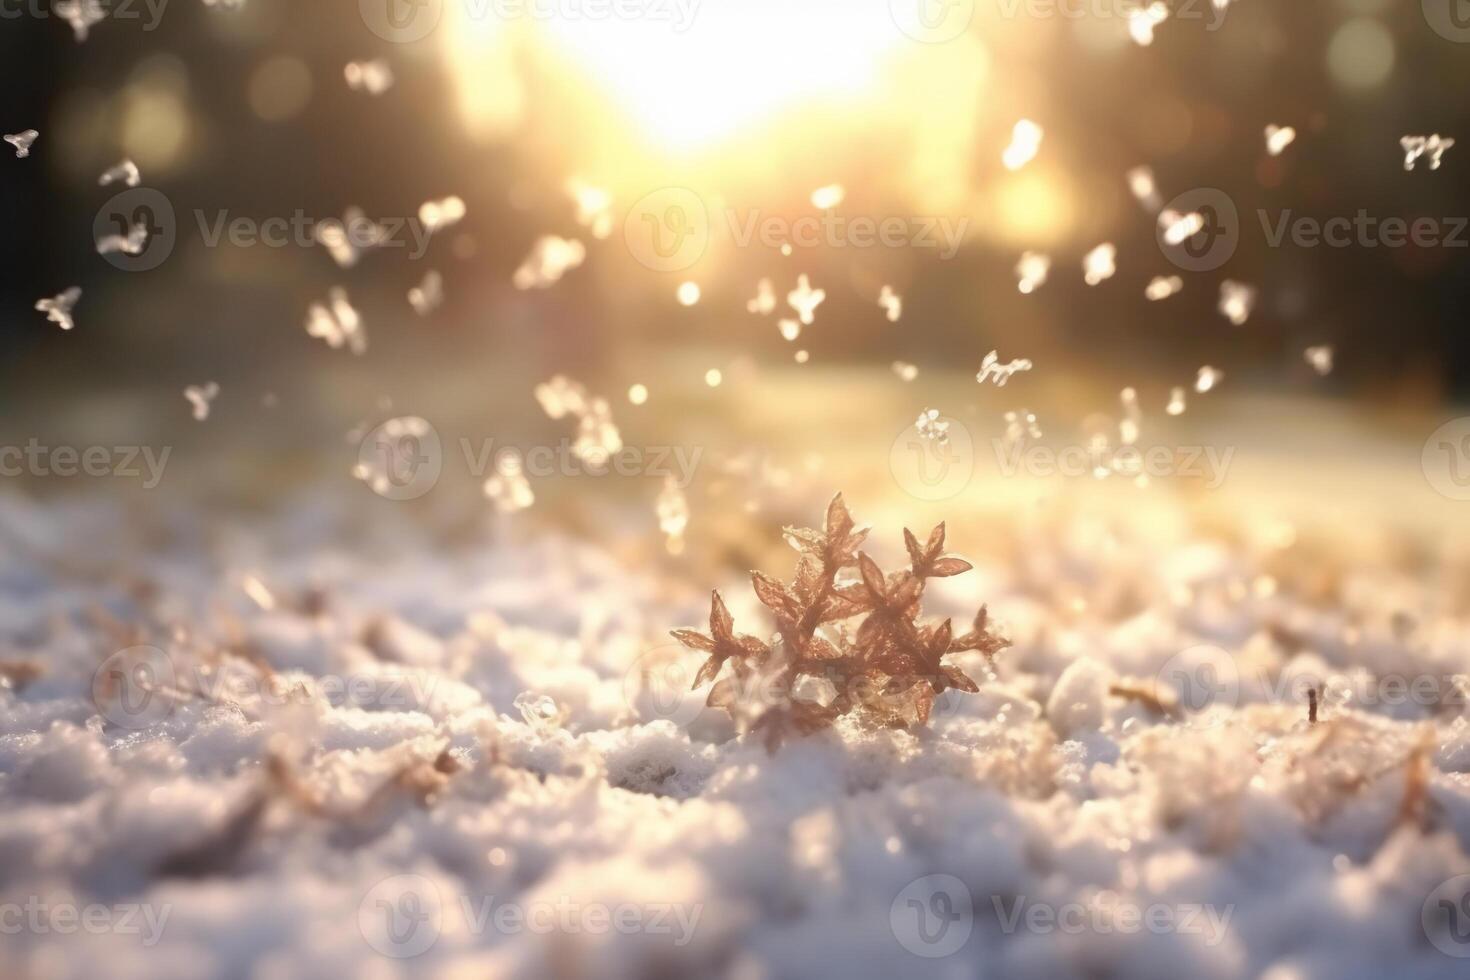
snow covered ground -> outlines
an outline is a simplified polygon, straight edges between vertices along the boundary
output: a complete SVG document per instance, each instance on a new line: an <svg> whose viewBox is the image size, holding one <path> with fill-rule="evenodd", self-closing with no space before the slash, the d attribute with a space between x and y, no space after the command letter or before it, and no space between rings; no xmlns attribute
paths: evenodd
<svg viewBox="0 0 1470 980"><path fill-rule="evenodd" d="M356 525L323 498L299 500L246 530L220 531L187 510L142 518L116 503L0 497L0 511L0 857L0 975L19 978L594 977L1270 977L1274 980L1461 976L1470 962L1470 799L1470 735L1462 680L1470 661L1470 554L1447 539L1360 555L1289 529L1201 528L1174 506L1151 501L1147 530L1132 519L1055 518L995 540L951 531L951 548L978 566L925 598L928 616L966 616L983 599L1014 641L989 674L980 657L961 664L982 683L979 695L948 694L920 733L842 728L767 751L682 688L700 660L666 641L667 628L704 623L707 586L720 586L745 632L770 629L739 577L674 589L585 545L553 540L515 547L449 547L412 523ZM1322 690L1318 722L1308 722L1307 689ZM896 544L900 527L878 525L873 540Z"/></svg>

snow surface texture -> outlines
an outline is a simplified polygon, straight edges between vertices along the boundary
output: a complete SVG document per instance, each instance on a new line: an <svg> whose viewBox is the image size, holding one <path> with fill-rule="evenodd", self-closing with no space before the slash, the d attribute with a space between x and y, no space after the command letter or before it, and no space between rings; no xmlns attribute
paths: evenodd
<svg viewBox="0 0 1470 980"><path fill-rule="evenodd" d="M571 543L452 551L410 527L356 527L319 502L301 501L251 535L215 533L183 516L144 522L107 504L0 500L0 654L10 678L0 700L0 975L19 978L596 977L1269 977L1273 980L1461 976L1470 966L1465 872L1470 872L1470 729L1458 683L1470 655L1465 624L1470 564L1441 550L1359 562L1242 534L1211 541L1156 506L1148 535L1079 519L1030 528L991 550L952 532L951 547L978 563L975 573L933 584L926 614L964 616L983 598L1015 642L989 674L982 659L960 662L983 686L978 696L946 694L925 732L838 730L789 743L772 756L676 685L700 659L656 638L669 627L703 624L704 598L670 593L591 550ZM743 631L769 630L742 581L719 583ZM1116 693L1157 681L1183 696L1178 708ZM1418 698L1366 682L1389 675L1434 679ZM1324 686L1318 724L1308 724L1304 689Z"/></svg>

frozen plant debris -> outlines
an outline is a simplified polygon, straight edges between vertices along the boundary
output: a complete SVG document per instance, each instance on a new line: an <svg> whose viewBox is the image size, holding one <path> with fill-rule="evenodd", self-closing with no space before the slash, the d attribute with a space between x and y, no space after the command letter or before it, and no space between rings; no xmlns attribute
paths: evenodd
<svg viewBox="0 0 1470 980"><path fill-rule="evenodd" d="M220 389L218 383L212 381L202 386L191 385L185 388L183 394L185 398L191 405L193 417L196 421L204 421L208 419L213 400L218 396Z"/></svg>
<svg viewBox="0 0 1470 980"><path fill-rule="evenodd" d="M518 451L508 450L499 454L496 461L494 474L485 481L482 488L484 495L493 502L497 510L504 514L515 513L529 508L535 502L535 496L525 475L522 457Z"/></svg>
<svg viewBox="0 0 1470 980"><path fill-rule="evenodd" d="M1145 288L1145 297L1150 301L1159 301L1177 294L1182 290L1184 284L1182 278L1178 276L1170 276L1168 277L1154 277Z"/></svg>
<svg viewBox="0 0 1470 980"><path fill-rule="evenodd" d="M40 299L36 302L35 309L46 314L49 322L56 323L64 330L71 330L74 326L73 311L82 294L80 287L72 287L53 297Z"/></svg>
<svg viewBox="0 0 1470 980"><path fill-rule="evenodd" d="M885 311L889 322L897 322L902 316L902 298L895 293L890 285L884 284L881 289L878 303Z"/></svg>
<svg viewBox="0 0 1470 980"><path fill-rule="evenodd" d="M1023 167L1037 155L1044 133L1042 127L1028 119L1023 118L1016 123L1013 128L1011 141L1003 153L1002 162L1007 169L1014 171Z"/></svg>
<svg viewBox="0 0 1470 980"><path fill-rule="evenodd" d="M1084 279L1088 286L1094 286L1113 277L1116 272L1116 260L1117 248L1111 243L1102 243L1089 252L1083 259Z"/></svg>
<svg viewBox="0 0 1470 980"><path fill-rule="evenodd" d="M1224 377L1223 372L1207 365L1199 368L1195 383L1195 392L1201 394L1206 393L1214 389Z"/></svg>
<svg viewBox="0 0 1470 980"><path fill-rule="evenodd" d="M674 555L682 554L684 547L684 538L689 522L690 516L687 498L674 476L671 474L666 476L655 506L660 531L665 537L665 545L669 554Z"/></svg>
<svg viewBox="0 0 1470 980"><path fill-rule="evenodd" d="M1140 46L1148 46L1152 44L1156 27L1164 22L1169 17L1169 9L1164 3L1156 1L1145 6L1129 10L1128 19L1129 32L1133 41Z"/></svg>
<svg viewBox="0 0 1470 980"><path fill-rule="evenodd" d="M344 77L349 88L355 91L364 91L373 96L377 96L386 92L393 86L395 79L389 63L383 59L376 59L369 61L351 61L344 67Z"/></svg>
<svg viewBox="0 0 1470 980"><path fill-rule="evenodd" d="M980 688L962 669L944 662L948 657L973 651L989 659L1010 644L989 629L987 610L982 606L969 632L955 637L950 619L933 625L921 623L921 602L929 580L960 575L973 567L965 559L944 555L945 525L938 525L923 544L908 529L903 533L910 566L886 575L867 554L858 550L869 531L856 527L840 494L828 505L823 531L787 527L785 537L800 554L793 579L788 583L758 571L751 573L754 592L775 618L776 634L771 643L735 631L733 619L718 591L712 593L708 633L679 628L671 634L686 647L709 655L692 683L695 689L714 681L706 705L727 710L748 733L761 735L768 751L774 753L786 739L822 731L845 715L873 728L916 728L927 723L936 698L950 689L976 694ZM855 580L838 580L850 568L858 573Z"/></svg>
<svg viewBox="0 0 1470 980"><path fill-rule="evenodd" d="M588 229L593 238L600 240L609 237L613 228L614 220L611 195L607 191L590 185L579 179L573 178L567 182L567 191L574 201L576 208L576 220L579 225Z"/></svg>
<svg viewBox="0 0 1470 980"><path fill-rule="evenodd" d="M1181 416L1187 409L1185 388L1176 386L1171 389L1169 401L1166 407L1166 413L1171 416Z"/></svg>
<svg viewBox="0 0 1470 980"><path fill-rule="evenodd" d="M814 321L815 310L826 298L825 290L812 288L807 274L803 273L798 276L797 288L788 293L787 300L789 306L797 312L800 322L804 325L811 325Z"/></svg>
<svg viewBox="0 0 1470 980"><path fill-rule="evenodd" d="M1265 127L1264 134L1266 147L1268 154L1274 157L1280 155L1296 138L1295 128L1288 126L1283 127L1272 124Z"/></svg>
<svg viewBox="0 0 1470 980"><path fill-rule="evenodd" d="M1439 170L1443 153L1454 146L1455 139L1447 137L1441 137L1438 133L1427 136L1403 136L1399 142L1405 154L1404 167L1405 171L1412 171L1420 158L1427 155L1429 170Z"/></svg>
<svg viewBox="0 0 1470 980"><path fill-rule="evenodd" d="M916 434L924 441L941 447L948 444L949 440L948 431L950 423L942 419L940 412L934 409L926 409L920 413L915 423Z"/></svg>
<svg viewBox="0 0 1470 980"><path fill-rule="evenodd" d="M1206 221L1200 212L1181 213L1173 210L1165 210L1159 214L1158 222L1164 242L1172 247L1181 245L1203 229Z"/></svg>
<svg viewBox="0 0 1470 980"><path fill-rule="evenodd" d="M1127 171L1126 178L1130 191L1136 200L1146 209L1151 212L1156 212L1160 208L1162 201L1157 189L1156 181L1153 171L1148 166L1137 166Z"/></svg>
<svg viewBox="0 0 1470 980"><path fill-rule="evenodd" d="M685 281L678 286L676 292L676 298L681 306L690 307L698 304L702 294L701 287L693 281Z"/></svg>
<svg viewBox="0 0 1470 980"><path fill-rule="evenodd" d="M306 330L309 336L324 340L332 350L346 347L354 355L366 354L367 339L360 315L350 302L345 289L335 287L330 290L328 304L315 303L310 306L306 323Z"/></svg>
<svg viewBox="0 0 1470 980"><path fill-rule="evenodd" d="M138 256L146 249L149 233L146 222L140 221L130 227L126 235L118 234L109 234L99 239L96 244L97 252L102 255L120 253L131 256Z"/></svg>
<svg viewBox="0 0 1470 980"><path fill-rule="evenodd" d="M811 202L814 207L821 210L826 210L838 207L845 198L845 188L840 184L835 183L817 189L811 193Z"/></svg>
<svg viewBox="0 0 1470 980"><path fill-rule="evenodd" d="M38 131L31 129L19 133L4 135L4 140L15 148L15 154L17 158L28 158L31 148L40 135Z"/></svg>
<svg viewBox="0 0 1470 980"><path fill-rule="evenodd" d="M891 366L893 371L897 377L906 382L912 382L918 377L919 370L916 365L902 361L894 361Z"/></svg>
<svg viewBox="0 0 1470 980"><path fill-rule="evenodd" d="M983 384L992 378L996 387L1004 387L1015 373L1033 370L1033 364L1029 359L1018 358L1004 364L1000 363L997 351L993 350L986 355L976 378L977 382Z"/></svg>
<svg viewBox="0 0 1470 980"><path fill-rule="evenodd" d="M549 417L555 420L571 417L577 421L577 431L572 451L578 458L592 465L602 465L623 447L619 430L612 420L610 406L604 398L591 396L585 387L563 375L557 375L535 387L534 394L538 402Z"/></svg>
<svg viewBox="0 0 1470 980"><path fill-rule="evenodd" d="M125 159L119 163L103 173L99 179L99 186L107 186L120 181L128 187L137 187L141 179L140 172L137 166L129 159Z"/></svg>
<svg viewBox="0 0 1470 980"><path fill-rule="evenodd" d="M73 29L75 39L77 43L85 42L88 38L91 27L107 18L107 13L99 0L57 0L53 8L55 13Z"/></svg>
<svg viewBox="0 0 1470 980"><path fill-rule="evenodd" d="M463 200L457 196L451 196L438 200L432 200L425 203L419 208L419 218L429 235L456 224L466 216L468 210Z"/></svg>
<svg viewBox="0 0 1470 980"><path fill-rule="evenodd" d="M1324 376L1328 375L1332 372L1334 364L1334 348L1329 345L1321 345L1307 348L1304 352L1304 359L1319 375Z"/></svg>
<svg viewBox="0 0 1470 980"><path fill-rule="evenodd" d="M560 280L567 271L579 267L585 259L585 247L580 241L564 239L553 235L538 238L530 254L513 275L512 282L517 289L523 290L548 288Z"/></svg>
<svg viewBox="0 0 1470 980"><path fill-rule="evenodd" d="M1231 280L1226 280L1221 283L1218 310L1224 316L1235 326L1240 326L1246 323L1250 316L1255 304L1257 292L1254 287Z"/></svg>
<svg viewBox="0 0 1470 980"><path fill-rule="evenodd" d="M427 316L440 307L444 300L442 275L434 270L430 270L425 275L421 283L408 291L407 297L411 306L419 317Z"/></svg>
<svg viewBox="0 0 1470 980"><path fill-rule="evenodd" d="M1018 278L1018 290L1023 294L1029 294L1047 281L1052 260L1047 255L1028 251L1021 256L1015 268L1015 272Z"/></svg>

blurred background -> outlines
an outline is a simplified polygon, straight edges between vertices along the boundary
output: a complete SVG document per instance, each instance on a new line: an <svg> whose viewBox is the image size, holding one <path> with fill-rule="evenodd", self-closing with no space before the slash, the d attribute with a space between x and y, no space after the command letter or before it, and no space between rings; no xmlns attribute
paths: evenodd
<svg viewBox="0 0 1470 980"><path fill-rule="evenodd" d="M1130 4L1108 0L960 0L907 10L904 0L645 0L638 16L591 17L569 2L511 16L488 0L245 0L108 3L83 44L45 0L6 4L0 46L6 89L0 129L42 133L28 160L0 152L1 442L169 443L176 471L260 503L262 486L323 474L364 495L350 475L363 428L405 413L431 420L447 448L463 437L524 445L568 434L532 398L533 385L564 372L608 399L626 444L697 446L708 453L697 491L707 496L739 478L742 506L764 506L754 486L791 493L803 514L848 480L896 490L889 450L919 412L932 407L958 422L988 469L1008 411L1033 410L1047 438L1074 444L1118 417L1120 389L1133 386L1155 443L1203 442L1237 451L1230 488L1391 504L1407 479L1435 505L1418 469L1424 438L1470 394L1470 233L1455 247L1272 247L1259 216L1436 218L1446 230L1470 210L1461 146L1446 152L1443 169L1405 171L1400 136L1467 131L1470 47L1437 28L1428 3L1357 0L1175 4L1146 46L1130 35ZM391 226L452 195L464 201L465 217L417 247L369 249L348 269L316 242L270 247L210 241L223 220L338 219L352 206ZM1218 188L1241 216L1233 254L1217 269L1177 268L1158 244L1157 208L1134 198L1126 174L1150 167L1162 202L1196 188ZM129 272L93 247L118 185L98 187L98 176L127 157L173 210L174 241L157 267ZM953 247L862 245L845 233L785 249L749 228L821 217L812 192L836 184L844 191L830 215L957 233ZM370 339L361 357L307 335L307 313L345 287ZM649 256L647 235L678 230L664 202L672 188L704 209L694 260ZM531 289L515 275L546 235L580 243L581 263ZM581 480L539 486L542 500L628 492L652 521L657 480L613 490ZM777 326L802 273L826 299L793 341ZM83 288L73 332L58 330L33 305L73 285ZM1037 365L1000 389L973 379L989 350ZM1216 310L1226 278L1258 290L1253 314L1237 327ZM1002 157L1021 118L1045 131L1035 159L1011 170ZM1091 287L1082 280L1082 257L1104 241L1117 246L1116 275ZM377 94L348 83L347 64L377 61L392 71L392 86ZM419 317L405 297L432 270L443 276L443 306ZM1050 256L1049 279L1028 295L1016 288L1022 252ZM211 381L221 386L207 422L195 422L181 391ZM485 505L462 463L445 482L467 510ZM1273 157L1261 135L1268 125L1294 126L1296 141ZM1143 295L1152 278L1179 275L1183 291L1159 302ZM1192 385L1204 364L1224 372L1217 391L1197 396ZM751 312L760 279L771 279L777 310ZM1319 344L1335 351L1325 376L1302 356ZM896 323L878 303L884 285L904 299ZM1190 390L1187 413L1164 412L1174 386Z"/></svg>

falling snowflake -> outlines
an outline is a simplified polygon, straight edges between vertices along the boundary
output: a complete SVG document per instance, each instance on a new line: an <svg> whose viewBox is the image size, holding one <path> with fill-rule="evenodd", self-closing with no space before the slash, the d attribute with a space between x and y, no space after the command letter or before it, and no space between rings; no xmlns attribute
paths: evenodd
<svg viewBox="0 0 1470 980"><path fill-rule="evenodd" d="M746 307L748 312L759 315L768 315L775 310L777 303L777 298L772 281L768 278L761 278L757 284L757 292L755 297L747 301Z"/></svg>
<svg viewBox="0 0 1470 980"><path fill-rule="evenodd" d="M434 270L430 270L425 275L421 283L408 291L407 297L411 306L419 316L427 316L439 307L444 300L442 275Z"/></svg>
<svg viewBox="0 0 1470 980"><path fill-rule="evenodd" d="M942 419L938 410L932 409L926 409L920 413L915 423L915 428L918 435L924 441L940 447L948 445L949 440L948 430L950 423Z"/></svg>
<svg viewBox="0 0 1470 980"><path fill-rule="evenodd" d="M383 94L393 86L395 79L390 66L386 60L376 59L371 61L354 61L347 64L344 69L344 76L349 88L355 91L366 91L369 95L376 96Z"/></svg>
<svg viewBox="0 0 1470 980"><path fill-rule="evenodd" d="M104 255L118 253L133 256L139 255L146 249L149 233L146 222L140 221L129 228L127 235L109 234L97 240L96 247L98 254Z"/></svg>
<svg viewBox="0 0 1470 980"><path fill-rule="evenodd" d="M1047 281L1051 263L1050 257L1044 254L1027 251L1022 255L1015 268L1015 272L1018 277L1018 290L1023 294L1029 294Z"/></svg>
<svg viewBox="0 0 1470 980"><path fill-rule="evenodd" d="M1404 167L1405 171L1412 171L1419 158L1427 154L1429 159L1429 169L1436 170L1440 167L1442 154L1455 144L1455 139L1434 134L1427 136L1405 136L1401 138L1400 144L1405 154Z"/></svg>
<svg viewBox="0 0 1470 980"><path fill-rule="evenodd" d="M82 294L80 287L72 287L54 297L39 299L34 306L36 310L47 314L48 321L57 324L64 330L71 330L74 326L73 311Z"/></svg>
<svg viewBox="0 0 1470 980"><path fill-rule="evenodd" d="M902 298L896 294L890 286L885 284L881 289L878 304L886 311L887 319L891 322L897 322L902 316Z"/></svg>
<svg viewBox="0 0 1470 980"><path fill-rule="evenodd" d="M1181 213L1167 208L1159 214L1158 223L1164 243L1178 247L1205 228L1205 220L1202 214L1198 212Z"/></svg>
<svg viewBox="0 0 1470 980"><path fill-rule="evenodd" d="M520 453L514 450L507 450L498 455L495 473L484 482L482 489L485 496L492 501L500 513L515 513L529 508L535 501L535 496L525 475L523 462Z"/></svg>
<svg viewBox="0 0 1470 980"><path fill-rule="evenodd" d="M220 387L217 382L210 382L202 386L189 386L184 389L183 395L192 407L193 418L197 421L205 421L209 417L212 401L219 395Z"/></svg>
<svg viewBox="0 0 1470 980"><path fill-rule="evenodd" d="M1326 376L1332 372L1334 365L1334 348L1329 345L1321 345L1307 348L1304 352L1304 359L1319 375Z"/></svg>
<svg viewBox="0 0 1470 980"><path fill-rule="evenodd" d="M845 200L845 188L839 184L832 184L819 188L812 192L810 200L813 206L821 210L826 210L837 207Z"/></svg>
<svg viewBox="0 0 1470 980"><path fill-rule="evenodd" d="M15 148L16 158L28 158L31 148L40 135L38 131L31 129L15 134L4 135L4 140Z"/></svg>
<svg viewBox="0 0 1470 980"><path fill-rule="evenodd" d="M463 200L457 196L450 196L436 201L432 200L425 203L419 208L419 218L426 231L431 234L458 223L467 215L467 209Z"/></svg>
<svg viewBox="0 0 1470 980"><path fill-rule="evenodd" d="M356 355L363 355L367 349L367 340L358 311L352 306L344 289L335 287L330 290L328 304L313 303L309 308L306 329L309 336L324 340L333 350L345 347Z"/></svg>
<svg viewBox="0 0 1470 980"><path fill-rule="evenodd" d="M655 508L660 530L664 534L666 547L669 553L676 555L682 553L684 546L684 536L690 520L690 513L686 496L673 476L665 476L664 483L656 501Z"/></svg>
<svg viewBox="0 0 1470 980"><path fill-rule="evenodd" d="M1236 326L1241 326L1249 319L1256 300L1257 292L1254 287L1231 280L1226 280L1221 283L1218 311Z"/></svg>
<svg viewBox="0 0 1470 980"><path fill-rule="evenodd" d="M912 382L917 378L919 371L917 366L908 362L898 361L894 361L891 366L893 371L897 377L906 382Z"/></svg>
<svg viewBox="0 0 1470 980"><path fill-rule="evenodd" d="M1137 201L1148 210L1152 212L1159 209L1161 202L1161 198L1158 192L1153 171L1148 166L1137 166L1127 171L1126 178L1130 191Z"/></svg>
<svg viewBox="0 0 1470 980"><path fill-rule="evenodd" d="M517 289L523 290L548 288L560 280L567 271L579 267L585 259L585 247L580 241L564 239L550 235L539 238L534 245L530 254L513 275L512 282Z"/></svg>
<svg viewBox="0 0 1470 980"><path fill-rule="evenodd" d="M1180 292L1183 288L1183 281L1181 277L1175 276L1168 277L1154 277L1145 288L1145 297L1151 301L1159 301L1170 297Z"/></svg>
<svg viewBox="0 0 1470 980"><path fill-rule="evenodd" d="M105 19L107 14L99 0L58 0L54 5L54 12L73 28L75 40L79 43L84 42L88 39L90 28Z"/></svg>
<svg viewBox="0 0 1470 980"><path fill-rule="evenodd" d="M1025 408L1006 412L1002 415L1005 426L1003 437L1004 445L1009 448L1016 448L1024 445L1026 441L1040 439L1043 434L1039 426L1037 416Z"/></svg>
<svg viewBox="0 0 1470 980"><path fill-rule="evenodd" d="M1206 393L1214 389L1224 377L1223 372L1207 365L1199 368L1194 386L1196 393Z"/></svg>
<svg viewBox="0 0 1470 980"><path fill-rule="evenodd" d="M1014 171L1023 167L1037 155L1044 133L1043 128L1028 119L1022 118L1013 127L1011 141L1002 155L1002 162L1007 169Z"/></svg>
<svg viewBox="0 0 1470 980"><path fill-rule="evenodd" d="M1280 155L1296 138L1295 128L1288 126L1283 127L1272 124L1265 127L1264 131L1265 143L1268 154L1274 157Z"/></svg>
<svg viewBox="0 0 1470 980"><path fill-rule="evenodd" d="M1169 15L1168 7L1164 3L1156 1L1144 7L1129 10L1128 23L1130 35L1133 41L1140 46L1148 46L1152 44L1156 27L1165 21Z"/></svg>
<svg viewBox="0 0 1470 980"><path fill-rule="evenodd" d="M1183 414L1187 409L1185 388L1176 386L1171 389L1169 402L1166 407L1166 413L1171 416L1178 416Z"/></svg>
<svg viewBox="0 0 1470 980"><path fill-rule="evenodd" d="M1099 245L1086 254L1083 259L1084 279L1088 286L1095 286L1113 277L1116 272L1116 260L1117 248L1111 243L1106 242Z"/></svg>
<svg viewBox="0 0 1470 980"><path fill-rule="evenodd" d="M127 187L135 187L139 185L141 178L139 168L129 159L125 159L102 174L99 179L99 186L108 186L121 180Z"/></svg>
<svg viewBox="0 0 1470 980"><path fill-rule="evenodd" d="M1028 359L1018 358L1004 364L1000 364L997 351L993 350L986 355L982 362L981 368L976 377L977 381L982 384L993 377L995 387L1004 387L1015 373L1033 370L1033 363Z"/></svg>

